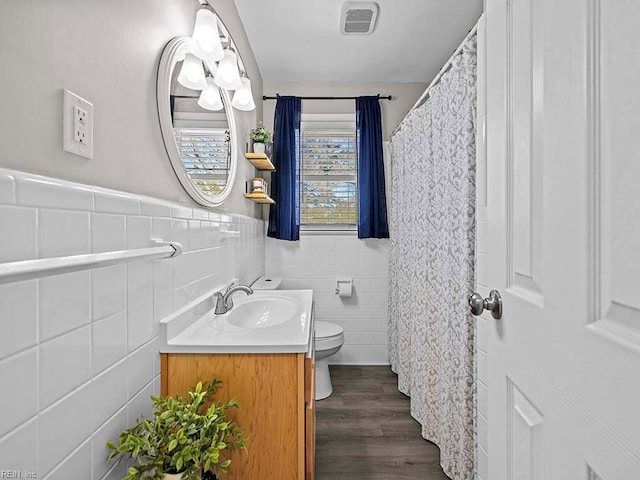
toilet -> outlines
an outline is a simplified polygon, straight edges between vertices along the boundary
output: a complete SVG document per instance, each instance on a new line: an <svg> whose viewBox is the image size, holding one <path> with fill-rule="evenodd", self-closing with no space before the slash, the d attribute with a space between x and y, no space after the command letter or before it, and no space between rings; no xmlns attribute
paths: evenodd
<svg viewBox="0 0 640 480"><path fill-rule="evenodd" d="M328 358L337 353L344 343L344 335L343 328L336 324L322 321L315 321L314 345L316 365L315 400L321 400L330 396L333 390L328 366ZM252 289L257 290L274 290L279 288L282 282L282 277L275 277L262 276L252 284Z"/></svg>
<svg viewBox="0 0 640 480"><path fill-rule="evenodd" d="M344 343L344 335L343 328L336 324L322 321L315 321L315 340L314 344L315 348L316 370L316 386L315 399L320 400L326 398L332 394L332 385L328 365L328 358L338 352Z"/></svg>

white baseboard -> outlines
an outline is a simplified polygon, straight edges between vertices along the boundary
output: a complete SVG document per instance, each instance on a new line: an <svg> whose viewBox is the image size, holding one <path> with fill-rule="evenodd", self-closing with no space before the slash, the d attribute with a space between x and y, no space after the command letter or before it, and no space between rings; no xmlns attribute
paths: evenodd
<svg viewBox="0 0 640 480"><path fill-rule="evenodd" d="M390 366L389 361L383 361L351 360L353 361L346 360L342 360L337 362L329 362L329 365L357 366Z"/></svg>

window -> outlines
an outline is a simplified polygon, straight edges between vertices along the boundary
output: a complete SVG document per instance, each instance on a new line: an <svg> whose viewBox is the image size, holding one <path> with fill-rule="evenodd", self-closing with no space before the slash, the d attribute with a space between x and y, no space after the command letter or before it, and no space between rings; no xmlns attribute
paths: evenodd
<svg viewBox="0 0 640 480"><path fill-rule="evenodd" d="M187 174L202 191L210 195L217 195L225 189L230 168L231 154L229 130L219 129L209 129L175 128L174 130L179 154Z"/></svg>
<svg viewBox="0 0 640 480"><path fill-rule="evenodd" d="M357 212L357 156L355 128L327 129L323 130L306 129L303 123L302 128L301 183L300 220L302 225L355 225Z"/></svg>

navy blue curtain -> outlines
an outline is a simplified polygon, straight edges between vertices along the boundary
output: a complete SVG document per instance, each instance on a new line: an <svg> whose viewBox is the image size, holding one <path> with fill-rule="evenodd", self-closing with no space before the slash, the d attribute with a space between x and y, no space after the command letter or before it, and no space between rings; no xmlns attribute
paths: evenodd
<svg viewBox="0 0 640 480"><path fill-rule="evenodd" d="M273 161L276 168L271 177L271 195L275 202L270 208L268 231L267 235L273 238L294 241L299 239L300 216L299 211L300 132L301 112L301 101L300 97L284 96L279 96L276 103L274 125Z"/></svg>
<svg viewBox="0 0 640 480"><path fill-rule="evenodd" d="M382 139L381 116L378 96L356 97L356 116L358 159L358 170L357 174L358 188L358 238L389 238L389 232L387 219Z"/></svg>

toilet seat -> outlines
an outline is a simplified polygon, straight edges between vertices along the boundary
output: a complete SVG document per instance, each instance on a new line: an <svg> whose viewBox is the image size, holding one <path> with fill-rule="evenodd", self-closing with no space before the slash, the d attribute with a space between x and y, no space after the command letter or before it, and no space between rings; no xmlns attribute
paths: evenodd
<svg viewBox="0 0 640 480"><path fill-rule="evenodd" d="M331 322L315 321L315 350L320 351L327 350L341 346L344 342L344 332L342 327L336 324L330 323Z"/></svg>

